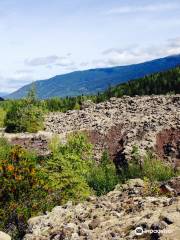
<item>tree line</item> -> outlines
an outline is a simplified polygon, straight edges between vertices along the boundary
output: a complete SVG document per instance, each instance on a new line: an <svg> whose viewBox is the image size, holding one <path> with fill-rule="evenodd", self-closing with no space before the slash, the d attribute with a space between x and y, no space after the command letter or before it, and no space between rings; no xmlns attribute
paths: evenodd
<svg viewBox="0 0 180 240"><path fill-rule="evenodd" d="M81 109L82 103L87 100L91 100L92 102L97 103L102 102L108 100L112 97L121 97L125 95L132 96L138 95L140 96L145 95L149 95L156 94L154 95L165 94L172 94L172 93L176 94L180 93L180 67L177 67L170 70L145 76L145 77L120 84L116 86L111 86L105 91L101 93L97 93L96 95L92 95L84 96L84 95L73 97L68 97L63 98L59 97L54 97L49 99L41 100L41 102L46 110L49 112L58 111L65 112L69 110L77 110ZM22 100L9 100L0 102L0 108L7 109L14 103L21 101Z"/></svg>

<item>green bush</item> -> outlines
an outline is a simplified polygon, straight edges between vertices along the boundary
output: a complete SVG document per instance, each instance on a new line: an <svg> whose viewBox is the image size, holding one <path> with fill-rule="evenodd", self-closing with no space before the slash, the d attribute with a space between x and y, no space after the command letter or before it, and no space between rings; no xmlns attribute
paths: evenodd
<svg viewBox="0 0 180 240"><path fill-rule="evenodd" d="M0 139L0 187L0 229L8 231L14 239L21 239L25 232L26 227L26 223L29 217L43 212L55 203L52 198L52 201L48 196L50 190L51 190L49 185L47 185L48 182L46 174L44 174L42 169L39 167L36 156L27 152L19 146L10 146L4 139Z"/></svg>
<svg viewBox="0 0 180 240"><path fill-rule="evenodd" d="M53 152L50 158L43 161L38 160L37 156L29 152L18 146L12 146L4 139L0 139L0 186L0 230L8 232L12 237L12 239L22 239L27 226L27 221L30 217L42 214L46 211L51 209L55 206L63 204L70 200L75 203L86 199L92 192L86 181L86 176L89 171L91 164L91 146L84 135L70 135L66 144L62 145L57 138L53 139L50 145Z"/></svg>
<svg viewBox="0 0 180 240"><path fill-rule="evenodd" d="M32 92L30 92L27 98L17 101L12 102L11 106L8 111L5 120L6 131L9 132L28 132L33 133L43 129L44 115L44 113L42 105L35 97Z"/></svg>
<svg viewBox="0 0 180 240"><path fill-rule="evenodd" d="M118 184L119 180L117 175L116 172L115 165L110 160L107 152L105 151L103 154L100 164L98 165L95 163L94 162L87 177L87 180L89 185L96 193L99 196L108 192L114 189L114 187Z"/></svg>
<svg viewBox="0 0 180 240"><path fill-rule="evenodd" d="M92 146L88 142L86 137L80 133L76 135L70 135L68 138L67 144L62 145L57 137L53 139L50 145L52 152L52 156L47 163L47 171L50 175L50 181L54 188L58 190L59 196L61 196L61 204L62 204L69 200L76 202L80 201L86 198L92 192L88 185L86 181L86 174L90 171L91 161L92 154L91 153Z"/></svg>

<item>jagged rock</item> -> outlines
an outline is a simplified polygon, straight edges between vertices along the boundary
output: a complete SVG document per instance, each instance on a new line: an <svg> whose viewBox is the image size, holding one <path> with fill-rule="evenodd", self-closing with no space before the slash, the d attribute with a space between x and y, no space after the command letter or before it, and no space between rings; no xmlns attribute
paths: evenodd
<svg viewBox="0 0 180 240"><path fill-rule="evenodd" d="M147 150L154 150L158 156L174 163L173 163L177 169L180 164L180 113L180 95L164 96L156 96L152 96L134 97L125 96L121 98L112 98L108 101L97 104L93 104L88 101L81 111L69 111L66 113L52 113L47 116L46 121L46 131L49 131L53 133L64 134L66 135L71 132L84 131L89 134L89 137L92 143L95 144L94 153L96 160L100 159L102 153L105 148L109 150L111 156L115 161L120 158L131 159L132 146L137 145L140 149L140 155L143 156ZM167 147L165 146L171 146L171 149Z"/></svg>
<svg viewBox="0 0 180 240"><path fill-rule="evenodd" d="M94 229L100 225L100 220L99 219L95 217L89 224L89 229L92 230Z"/></svg>
<svg viewBox="0 0 180 240"><path fill-rule="evenodd" d="M53 134L48 132L42 132L44 131L37 133L3 133L3 136L8 139L9 142L13 145L19 145L28 150L31 151L35 152L40 157L45 157L49 156L51 152L50 151L48 146L49 144L50 139L52 138Z"/></svg>
<svg viewBox="0 0 180 240"><path fill-rule="evenodd" d="M174 178L169 181L168 180L168 185L174 190L177 195L180 195L180 176L175 178Z"/></svg>
<svg viewBox="0 0 180 240"><path fill-rule="evenodd" d="M111 157L117 165L125 165L131 158L131 154L133 146L136 145L140 148L140 158L142 159L147 150L155 151L158 156L171 163L177 172L180 168L180 95L162 96L164 95L156 96L137 96L133 97L125 96L121 98L112 98L108 101L97 104L95 104L90 101L84 102L81 110L68 111L65 113L49 113L45 120L46 131L41 133L33 134L24 133L22 134L11 134L3 133L11 142L15 144L17 143L30 150L34 150L41 156L47 156L50 152L48 148L48 140L55 134L59 134L63 143L65 143L67 135L70 133L79 131L86 132L90 140L94 145L94 157L98 160L100 159L105 148L109 151Z"/></svg>
<svg viewBox="0 0 180 240"><path fill-rule="evenodd" d="M29 220L29 227L23 240L33 240L66 239L73 240L75 239L82 240L86 239L91 240L110 240L117 239L123 240L138 239L135 229L138 227L142 228L144 232L140 239L157 239L158 235L160 234L161 239L179 239L180 233L180 196L153 196L145 194L146 187L146 183L139 179L134 179L127 182L127 184L117 186L115 190L108 193L107 195L99 197L90 197L83 203L73 206L75 205L70 204L54 208L52 211L43 216L37 217ZM177 180L176 178L171 181L176 181L177 185ZM159 230L162 232L157 233Z"/></svg>
<svg viewBox="0 0 180 240"><path fill-rule="evenodd" d="M175 193L176 195L176 191L167 184L162 184L160 187L162 193L167 194L174 194Z"/></svg>

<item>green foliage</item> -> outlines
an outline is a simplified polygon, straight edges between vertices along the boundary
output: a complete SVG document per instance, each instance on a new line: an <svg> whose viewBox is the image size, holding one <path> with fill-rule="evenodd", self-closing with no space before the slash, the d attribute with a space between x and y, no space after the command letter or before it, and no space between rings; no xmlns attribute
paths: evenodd
<svg viewBox="0 0 180 240"><path fill-rule="evenodd" d="M114 164L110 160L107 152L105 151L103 154L100 164L98 165L95 163L93 163L93 164L88 175L87 180L89 185L96 193L99 196L108 192L114 189L118 182L119 181Z"/></svg>
<svg viewBox="0 0 180 240"><path fill-rule="evenodd" d="M27 98L17 101L12 102L11 106L7 113L5 120L6 131L9 132L29 132L33 133L43 129L44 115L42 104L36 99L34 89L32 89L29 93Z"/></svg>
<svg viewBox="0 0 180 240"><path fill-rule="evenodd" d="M141 163L140 158L140 156L138 161L139 149L135 146L132 152L132 160L129 164L128 169L123 171L121 178L125 181L125 180L133 178L146 178L150 181L152 182L169 180L171 178L175 176L174 170L171 166L166 164L161 160L157 159L151 152L147 152L145 156L144 155L143 163ZM134 159L134 153L136 157L136 159Z"/></svg>
<svg viewBox="0 0 180 240"><path fill-rule="evenodd" d="M171 166L167 165L160 160L159 160L153 156L153 154L149 152L150 153L147 153L144 160L143 169L143 175L145 176L153 182L156 181L163 181L168 180L173 177L175 176L175 174L173 169Z"/></svg>
<svg viewBox="0 0 180 240"><path fill-rule="evenodd" d="M30 153L18 146L11 146L4 138L0 139L0 183L1 187L0 192L0 230L6 231L10 233L13 239L21 239L25 232L27 221L30 217L41 214L55 206L63 204L70 200L76 203L87 198L92 192L86 181L86 174L90 171L91 163L91 152L92 146L88 143L87 138L83 135L80 134L76 135L70 135L66 144L62 145L57 137L54 138L50 144L52 151L52 156L44 161L39 161L36 155Z"/></svg>
<svg viewBox="0 0 180 240"><path fill-rule="evenodd" d="M0 230L6 231L10 233L13 239L22 239L26 229L27 221L30 217L41 214L55 206L63 204L70 200L74 203L84 200L91 194L95 192L99 196L108 192L114 189L115 185L131 178L142 178L151 183L151 191L155 194L159 193L155 182L167 180L175 175L172 168L154 157L151 153L147 153L141 166L139 159L140 156L138 147L134 146L132 152L132 160L126 170L122 171L121 177L117 175L115 165L110 161L107 151L104 152L100 163L96 164L92 159L92 146L85 135L81 134L71 134L68 138L66 144L62 144L58 136L55 136L50 143L50 148L52 152L51 156L43 161L38 160L37 156L29 152L18 146L12 146L3 138L0 139L0 194Z"/></svg>
<svg viewBox="0 0 180 240"><path fill-rule="evenodd" d="M4 122L6 115L6 111L2 108L0 108L0 127L4 127Z"/></svg>
<svg viewBox="0 0 180 240"><path fill-rule="evenodd" d="M163 72L152 74L136 80L129 81L126 83L120 84L114 87L111 87L106 91L99 96L100 101L103 101L108 99L111 97L122 97L123 95L127 95L132 96L139 95L166 94L170 93L171 94L176 94L180 93L180 67L176 67L176 68Z"/></svg>
<svg viewBox="0 0 180 240"><path fill-rule="evenodd" d="M18 146L10 146L5 139L0 139L0 186L1 184L0 193L0 227L3 231L5 229L11 233L13 239L19 239L24 235L24 231L26 227L26 223L29 217L30 217L46 210L51 205L50 200L47 203L48 189L45 185L46 175L44 174L42 169L38 167L37 159L34 155L29 153L20 147Z"/></svg>
<svg viewBox="0 0 180 240"><path fill-rule="evenodd" d="M45 102L47 110L51 112L58 111L65 112L69 110L80 110L82 102L88 100L88 99L92 99L92 100L96 98L95 96L79 96L75 97L68 97L64 98L56 97L50 99L46 99Z"/></svg>
<svg viewBox="0 0 180 240"><path fill-rule="evenodd" d="M136 163L139 163L140 155L139 149L137 145L134 145L132 148L131 155L132 161Z"/></svg>
<svg viewBox="0 0 180 240"><path fill-rule="evenodd" d="M71 200L75 202L80 201L86 198L91 192L91 191L86 181L86 176L90 169L91 155L91 151L92 147L88 142L86 137L80 133L76 135L70 135L66 145L61 144L56 136L52 141L50 147L53 153L51 158L47 163L47 172L51 174L50 181L53 186L53 188L57 189L60 194L61 198L61 203L65 203L67 200Z"/></svg>
<svg viewBox="0 0 180 240"><path fill-rule="evenodd" d="M69 110L78 109L80 108L83 101L90 100L96 103L102 102L108 100L112 97L121 97L124 95L134 96L137 95L141 95L164 94L176 94L180 93L180 66L165 72L153 74L146 76L146 77L120 84L114 87L110 86L107 90L94 96L88 95L90 96L84 96L70 97L62 98L58 97L50 99L45 100L47 109L49 111L60 111L64 112Z"/></svg>

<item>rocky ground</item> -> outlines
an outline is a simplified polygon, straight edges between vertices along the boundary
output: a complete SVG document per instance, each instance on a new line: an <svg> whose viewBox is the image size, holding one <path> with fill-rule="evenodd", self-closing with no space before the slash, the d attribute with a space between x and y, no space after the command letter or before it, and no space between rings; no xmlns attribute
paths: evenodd
<svg viewBox="0 0 180 240"><path fill-rule="evenodd" d="M66 141L66 136L70 133L78 131L86 132L90 140L94 145L94 156L98 161L101 157L102 153L106 148L115 162L131 159L132 146L138 146L140 150L140 155L143 156L147 150L152 150L161 158L173 164L175 168L180 168L180 95L173 95L171 96L155 96L133 97L113 98L109 101L97 104L88 101L84 103L81 110L69 111L65 113L51 113L46 117L45 126L45 131L34 134L9 134L5 133L4 136L10 140L14 144L19 144L28 149L36 151L40 156L49 155L48 142L54 134L59 134L62 141Z"/></svg>
<svg viewBox="0 0 180 240"><path fill-rule="evenodd" d="M70 202L63 206L57 206L50 212L43 216L36 217L29 220L29 227L24 240L108 240L123 240L144 239L159 240L176 240L180 239L180 178L176 178L160 186L162 196L151 196L146 183L139 179L130 180L128 183L121 186L117 186L115 190L102 197L89 197L86 202L73 206ZM138 236L136 232L139 227L142 234Z"/></svg>
<svg viewBox="0 0 180 240"><path fill-rule="evenodd" d="M53 113L48 115L46 119L46 131L58 134L65 134L76 131L84 131L88 133L91 142L95 144L94 152L97 159L101 157L103 149L107 149L113 159L121 159L125 156L127 160L131 157L132 146L137 145L141 151L141 156L148 150L154 150L160 157L179 165L180 155L180 95L175 95L171 96L155 96L133 97L113 98L106 102L100 103L96 105L87 101L82 108L82 110L76 111L69 111L66 113Z"/></svg>

